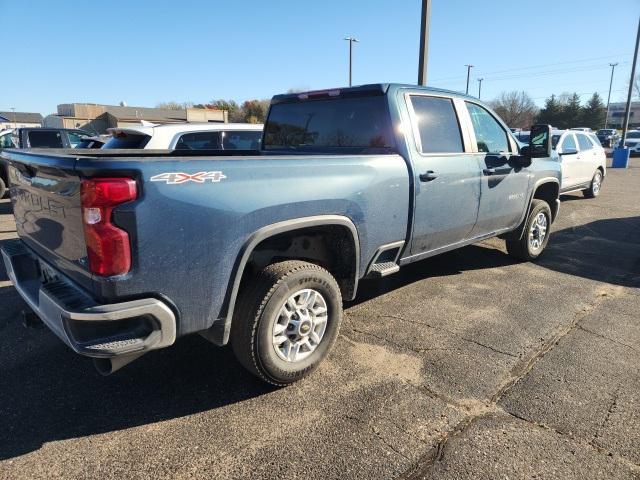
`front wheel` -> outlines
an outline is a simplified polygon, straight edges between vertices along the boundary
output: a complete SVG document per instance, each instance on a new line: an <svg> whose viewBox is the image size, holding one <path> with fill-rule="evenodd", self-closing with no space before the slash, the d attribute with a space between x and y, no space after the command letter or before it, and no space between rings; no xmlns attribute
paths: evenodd
<svg viewBox="0 0 640 480"><path fill-rule="evenodd" d="M534 199L531 205L531 210L526 222L524 231L520 239L516 240L507 240L506 243L507 252L512 256L521 260L530 261L536 260L543 252L549 240L551 221L551 211L549 206L544 200Z"/></svg>
<svg viewBox="0 0 640 480"><path fill-rule="evenodd" d="M603 178L602 171L599 169L597 169L593 177L589 189L583 191L583 195L587 198L594 198L598 196L601 190Z"/></svg>
<svg viewBox="0 0 640 480"><path fill-rule="evenodd" d="M252 373L265 381L278 386L283 386L299 380L311 373L329 353L337 337L342 317L342 300L339 288L334 278L328 271L317 265L301 261L286 261L272 264L264 268L239 296L231 330L231 342L234 353L241 364Z"/></svg>

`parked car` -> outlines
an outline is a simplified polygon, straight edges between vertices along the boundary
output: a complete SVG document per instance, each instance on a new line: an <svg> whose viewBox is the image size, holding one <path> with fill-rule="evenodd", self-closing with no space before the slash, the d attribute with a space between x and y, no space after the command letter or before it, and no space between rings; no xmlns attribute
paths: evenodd
<svg viewBox="0 0 640 480"><path fill-rule="evenodd" d="M101 373L111 373L148 351L172 345L178 337L198 332L218 346L230 342L238 359L247 369L267 382L283 386L305 377L325 358L336 340L342 316L342 301L355 299L361 278L381 278L398 272L402 266L491 237L505 238L508 254L522 260L535 260L543 253L559 208L560 165L552 156L549 125L533 126L531 144L520 151L508 128L494 112L476 98L449 91L409 85L377 84L349 88L280 95L272 99L260 152L236 150L202 155L177 151L121 154L105 149L57 155L53 152L3 151L10 164L11 192L19 239L3 242L2 250L7 272L22 297L44 322L76 352L94 358Z"/></svg>
<svg viewBox="0 0 640 480"><path fill-rule="evenodd" d="M629 130L626 136L625 145L630 151L630 155L635 155L640 154L640 130ZM620 141L617 143L621 143L621 139Z"/></svg>
<svg viewBox="0 0 640 480"><path fill-rule="evenodd" d="M73 148L81 142L83 138L91 134L82 130L70 129L44 128L37 128L23 128L3 130L0 134L0 149L11 148ZM8 182L8 175L5 162L0 162L0 200L6 194Z"/></svg>
<svg viewBox="0 0 640 480"><path fill-rule="evenodd" d="M260 148L260 142L263 128L263 124L227 123L179 123L175 124L138 126L131 127L107 129L111 137L102 148L107 149L122 148L131 149L143 149L210 150L256 150Z"/></svg>
<svg viewBox="0 0 640 480"><path fill-rule="evenodd" d="M585 197L593 198L599 195L606 172L606 154L597 137L592 133L586 133L582 131L568 130L557 130L552 132L553 146L559 155L562 172L561 193L566 193L578 191L582 191Z"/></svg>
<svg viewBox="0 0 640 480"><path fill-rule="evenodd" d="M600 129L595 133L600 142L602 146L610 148L611 147L618 143L620 138L616 129Z"/></svg>

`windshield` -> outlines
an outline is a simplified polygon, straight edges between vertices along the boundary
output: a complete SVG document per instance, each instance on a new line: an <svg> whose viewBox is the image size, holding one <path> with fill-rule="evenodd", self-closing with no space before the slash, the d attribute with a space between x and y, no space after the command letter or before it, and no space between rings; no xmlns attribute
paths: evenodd
<svg viewBox="0 0 640 480"><path fill-rule="evenodd" d="M635 131L631 132L628 132L627 134L627 138L640 138L640 131Z"/></svg>
<svg viewBox="0 0 640 480"><path fill-rule="evenodd" d="M614 133L614 130L608 129L601 129L597 131L598 136L599 135L609 135Z"/></svg>
<svg viewBox="0 0 640 480"><path fill-rule="evenodd" d="M560 138L561 134L555 134L557 135L552 135L552 148L555 149Z"/></svg>
<svg viewBox="0 0 640 480"><path fill-rule="evenodd" d="M370 96L366 97L337 98L276 104L271 106L268 119L265 126L264 149L292 149L310 151L344 150L361 152L371 150L392 149L395 145L387 103L385 96Z"/></svg>

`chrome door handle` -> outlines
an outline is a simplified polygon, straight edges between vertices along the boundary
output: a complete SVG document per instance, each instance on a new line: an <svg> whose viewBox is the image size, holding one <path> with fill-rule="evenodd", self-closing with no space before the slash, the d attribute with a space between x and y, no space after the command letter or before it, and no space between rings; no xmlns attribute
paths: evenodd
<svg viewBox="0 0 640 480"><path fill-rule="evenodd" d="M420 180L423 182L428 182L433 180L437 178L437 174L431 170L419 175Z"/></svg>

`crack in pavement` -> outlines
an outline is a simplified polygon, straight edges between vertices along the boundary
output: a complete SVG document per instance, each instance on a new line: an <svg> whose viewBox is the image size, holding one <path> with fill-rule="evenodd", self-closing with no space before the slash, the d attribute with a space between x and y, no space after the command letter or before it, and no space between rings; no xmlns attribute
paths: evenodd
<svg viewBox="0 0 640 480"><path fill-rule="evenodd" d="M546 341L542 342L539 348L533 351L529 357L524 357L512 368L509 376L491 397L489 404L484 408L472 413L464 418L451 430L444 433L437 444L434 452L429 452L419 459L416 465L399 477L403 480L413 480L424 476L429 469L444 458L446 447L450 439L462 434L473 424L493 410L498 410L535 426L535 422L519 417L500 408L497 404L502 397L515 385L531 371L534 366L543 356L554 348L561 340L572 332L584 318L603 304L605 300L611 296L619 296L624 289L620 287L612 287L606 286L595 291L595 298L576 311L569 323L556 328L556 333ZM624 463L639 468L640 467L623 458ZM549 429L560 435L572 437L554 429ZM601 452L595 444L590 446Z"/></svg>
<svg viewBox="0 0 640 480"><path fill-rule="evenodd" d="M631 345L622 342L611 338L607 336L596 332L580 325L578 325L577 328L585 332L611 342L620 346L628 348L635 352L640 353L640 350Z"/></svg>
<svg viewBox="0 0 640 480"><path fill-rule="evenodd" d="M390 450L399 455L409 462L412 460L404 454L398 450L385 439L378 431L374 426L355 416L346 414L342 417L362 425L368 428L380 441L382 443L387 446Z"/></svg>
<svg viewBox="0 0 640 480"><path fill-rule="evenodd" d="M431 329L448 333L462 340L488 349L500 354L506 355L515 358L520 358L520 355L518 355L498 349L490 345L484 344L475 340L467 338L451 330L441 327L436 327L428 323L420 322L404 318L400 316L387 314L383 315L377 315L376 318L389 318L409 323L426 327ZM424 349L425 352L430 349Z"/></svg>

